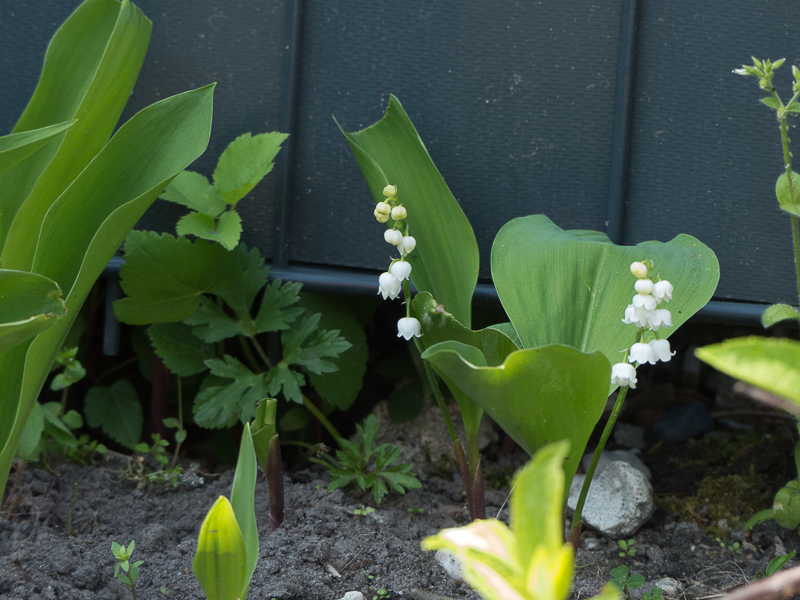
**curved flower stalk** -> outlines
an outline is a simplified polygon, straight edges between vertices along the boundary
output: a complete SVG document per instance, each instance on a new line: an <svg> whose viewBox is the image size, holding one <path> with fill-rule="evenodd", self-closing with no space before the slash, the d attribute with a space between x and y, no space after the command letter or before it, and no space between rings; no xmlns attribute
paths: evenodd
<svg viewBox="0 0 800 600"><path fill-rule="evenodd" d="M446 529L423 540L422 547L427 550L445 549L455 555L461 565L465 580L487 600L564 600L568 597L574 569L574 553L571 545L562 543L562 491L565 478L561 466L567 455L569 444L563 441L545 447L538 451L517 477L510 500L510 527L495 519L475 521L466 527ZM619 599L621 593L610 583L595 600Z"/></svg>

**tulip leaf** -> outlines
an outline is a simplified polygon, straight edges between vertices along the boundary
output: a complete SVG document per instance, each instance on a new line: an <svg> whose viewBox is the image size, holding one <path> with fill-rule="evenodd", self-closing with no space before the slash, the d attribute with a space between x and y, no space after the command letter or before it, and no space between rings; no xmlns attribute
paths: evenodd
<svg viewBox="0 0 800 600"><path fill-rule="evenodd" d="M447 378L503 428L529 455L550 443L564 439L570 440L571 454L564 464L567 479L565 495L589 438L605 407L611 370L609 362L601 352L584 353L568 346L554 344L532 349L517 350L509 354L502 364L493 366L484 364L476 348L456 341L438 343L424 351L421 358L429 361L439 374Z"/></svg>
<svg viewBox="0 0 800 600"><path fill-rule="evenodd" d="M4 173L37 151L43 146L55 140L61 134L71 127L76 121L69 121L64 123L60 123L28 131L24 131L0 137L0 174Z"/></svg>
<svg viewBox="0 0 800 600"><path fill-rule="evenodd" d="M622 323L626 306L631 303L636 279L630 272L630 263L647 259L654 261L654 273L674 285L674 300L661 306L671 310L673 327L660 329L659 334L667 337L708 302L716 288L719 277L719 265L712 250L695 238L682 234L667 243L649 241L633 246L615 246L603 233L562 230L543 214L512 219L499 232L492 247L492 274L499 298L524 348L534 348L548 344L565 344L586 352L601 350L612 364L620 362L623 351L635 342L635 327Z"/></svg>
<svg viewBox="0 0 800 600"><path fill-rule="evenodd" d="M698 348L696 354L698 358L726 374L767 391L800 406L800 343L791 339L779 338L767 338L751 336L726 340L721 343Z"/></svg>
<svg viewBox="0 0 800 600"><path fill-rule="evenodd" d="M208 600L235 600L243 598L240 591L250 583L247 575L249 567L247 551L243 535L230 502L223 496L219 496L203 521L199 534L197 550L192 565L193 571Z"/></svg>
<svg viewBox="0 0 800 600"><path fill-rule="evenodd" d="M396 97L391 96L385 115L380 121L361 131L354 133L343 133L347 139L376 202L383 200L383 188L389 184L397 186L397 199L407 208L410 232L417 240L416 249L406 258L412 265L411 278L418 291L427 291L466 327L471 325L471 298L478 278L479 258L478 247L471 225L436 167L407 114Z"/></svg>
<svg viewBox="0 0 800 600"><path fill-rule="evenodd" d="M240 589L239 597L245 600L258 557L259 542L254 503L255 485L257 477L257 460L249 423L245 423L240 448L231 494L231 505L241 532L245 547L247 564L244 584Z"/></svg>
<svg viewBox="0 0 800 600"><path fill-rule="evenodd" d="M768 307L762 315L762 324L765 329L771 327L777 323L787 320L795 320L800 321L800 311L790 305L784 304L776 304Z"/></svg>
<svg viewBox="0 0 800 600"><path fill-rule="evenodd" d="M0 269L0 343L0 354L34 337L54 324L66 314L66 305L61 296L61 290L55 282L43 276L29 272Z"/></svg>

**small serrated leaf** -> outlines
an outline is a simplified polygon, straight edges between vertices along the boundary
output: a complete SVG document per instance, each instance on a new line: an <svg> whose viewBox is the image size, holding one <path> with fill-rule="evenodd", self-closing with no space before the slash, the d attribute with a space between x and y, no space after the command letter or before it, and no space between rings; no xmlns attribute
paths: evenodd
<svg viewBox="0 0 800 600"><path fill-rule="evenodd" d="M764 328L768 328L779 322L786 320L795 320L800 321L800 312L795 308L786 304L777 304L768 307L762 315L762 324Z"/></svg>
<svg viewBox="0 0 800 600"><path fill-rule="evenodd" d="M183 323L160 323L148 326L147 333L156 352L170 371L182 377L187 377L208 370L205 361L215 356L214 347L208 343L204 343L193 334L190 326Z"/></svg>
<svg viewBox="0 0 800 600"><path fill-rule="evenodd" d="M87 424L94 428L101 427L104 432L122 445L132 449L140 441L143 424L143 418L142 409L134 387L128 380L118 380L109 387L103 386L94 386L88 391L85 399L84 410Z"/></svg>
<svg viewBox="0 0 800 600"><path fill-rule="evenodd" d="M214 175L214 181L217 189L227 204L233 204L237 202L253 189L272 168L274 159L280 149L280 145L289 135L273 132L260 134L253 136L249 133L244 134L236 138L225 150L220 157Z"/></svg>
<svg viewBox="0 0 800 600"><path fill-rule="evenodd" d="M305 377L300 373L292 371L286 363L281 362L269 371L267 375L268 389L268 394L263 395L273 397L281 393L288 399L301 405L303 401L302 393L300 388L305 384Z"/></svg>
<svg viewBox="0 0 800 600"><path fill-rule="evenodd" d="M282 284L281 280L275 280L266 287L255 323L255 333L261 333L286 330L304 312L303 308L296 306L300 299L298 293L302 287L302 283L296 282Z"/></svg>
<svg viewBox="0 0 800 600"><path fill-rule="evenodd" d="M176 232L178 236L192 235L196 237L212 241L216 241L215 237L217 222L215 217L205 213L195 212L191 212L180 218L176 226Z"/></svg>
<svg viewBox="0 0 800 600"><path fill-rule="evenodd" d="M242 334L247 335L251 333L252 327L231 317L209 297L202 297L198 311L183 321L188 325L193 326L191 334L208 343L216 342Z"/></svg>
<svg viewBox="0 0 800 600"><path fill-rule="evenodd" d="M242 221L238 212L232 209L223 213L219 218L217 222L217 226L214 239L225 247L226 249L231 250L239 243L242 231Z"/></svg>
<svg viewBox="0 0 800 600"><path fill-rule="evenodd" d="M266 379L263 374L255 374L233 357L225 355L224 360L212 359L205 361L212 375L225 380L234 379L225 385L207 387L197 395L195 406L195 420L201 426L210 428L226 426L235 417L247 422L255 416L255 403L268 395Z"/></svg>
<svg viewBox="0 0 800 600"><path fill-rule="evenodd" d="M220 214L225 208L226 204L217 191L216 187L210 183L206 177L198 173L185 170L178 174L176 178L172 181L160 197L161 199L180 204L198 212L216 216Z"/></svg>

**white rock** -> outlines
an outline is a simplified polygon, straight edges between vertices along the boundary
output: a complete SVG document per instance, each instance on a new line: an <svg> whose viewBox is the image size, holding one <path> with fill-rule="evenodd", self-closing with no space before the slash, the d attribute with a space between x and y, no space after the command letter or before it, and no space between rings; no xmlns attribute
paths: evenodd
<svg viewBox="0 0 800 600"><path fill-rule="evenodd" d="M364 595L359 591L347 591L344 595L340 600L364 600Z"/></svg>
<svg viewBox="0 0 800 600"><path fill-rule="evenodd" d="M446 550L440 549L435 554L434 558L442 567L445 571L447 575L457 583L460 584L463 580L462 568L455 556Z"/></svg>
<svg viewBox="0 0 800 600"><path fill-rule="evenodd" d="M660 588L666 597L677 597L681 592L682 588L680 583L676 580L669 577L658 580L654 585L659 588Z"/></svg>
<svg viewBox="0 0 800 600"><path fill-rule="evenodd" d="M609 464L614 461L622 461L626 462L644 474L647 479L651 480L651 472L634 451L628 450L604 450L601 454L595 472L595 477ZM581 464L587 471L593 458L593 452L587 453L582 457Z"/></svg>
<svg viewBox="0 0 800 600"><path fill-rule="evenodd" d="M600 474L595 473L583 510L583 519L585 523L597 530L615 539L631 536L651 517L655 509L652 486L643 474L625 461L611 461ZM567 504L571 511L575 510L585 475L576 475L571 487Z"/></svg>

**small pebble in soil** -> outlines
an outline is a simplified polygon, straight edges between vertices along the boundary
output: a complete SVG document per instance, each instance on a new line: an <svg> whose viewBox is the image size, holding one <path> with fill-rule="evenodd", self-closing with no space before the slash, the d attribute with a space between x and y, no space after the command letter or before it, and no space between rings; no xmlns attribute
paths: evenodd
<svg viewBox="0 0 800 600"><path fill-rule="evenodd" d="M457 559L452 554L445 550L438 550L435 555L435 559L442 567L450 578L454 580L457 584L462 582L463 578L461 566Z"/></svg>
<svg viewBox="0 0 800 600"><path fill-rule="evenodd" d="M660 588L666 597L675 597L680 594L682 587L678 581L670 577L666 577L659 580L654 583L656 587Z"/></svg>
<svg viewBox="0 0 800 600"><path fill-rule="evenodd" d="M344 595L340 600L364 600L364 595L359 591L347 591Z"/></svg>

